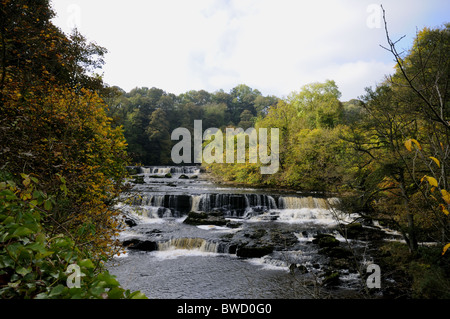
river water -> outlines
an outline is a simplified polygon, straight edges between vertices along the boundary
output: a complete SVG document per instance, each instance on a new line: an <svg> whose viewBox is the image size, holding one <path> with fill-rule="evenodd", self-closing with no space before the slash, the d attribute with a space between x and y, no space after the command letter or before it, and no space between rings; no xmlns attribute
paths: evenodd
<svg viewBox="0 0 450 319"><path fill-rule="evenodd" d="M121 233L120 240L124 242L133 240L148 244L145 249L134 249L130 245L125 254L115 257L107 266L111 274L115 275L123 287L132 291L139 290L150 298L161 299L224 299L272 299L345 297L359 291L362 281L359 273L345 269L341 270L339 284L330 288L323 285L326 257L318 253L318 246L311 243L317 233L332 233L344 244L348 242L333 229L338 222L349 222L353 219L338 213L329 206L338 200L312 194L232 187L216 184L196 167L138 167L137 181L118 206L133 223ZM228 222L224 225L190 225L183 222L190 211L219 213ZM240 247L268 246L276 247L270 253L255 257L243 257L238 254ZM365 243L356 243L363 248Z"/></svg>

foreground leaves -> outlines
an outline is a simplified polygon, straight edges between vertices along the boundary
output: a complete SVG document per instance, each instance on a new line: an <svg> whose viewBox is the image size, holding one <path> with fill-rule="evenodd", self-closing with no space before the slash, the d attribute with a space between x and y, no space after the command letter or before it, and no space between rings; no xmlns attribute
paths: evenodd
<svg viewBox="0 0 450 319"><path fill-rule="evenodd" d="M106 299L141 299L147 297L139 291L131 292L122 288L116 278L103 268L102 264L88 258L88 253L79 249L73 239L63 234L48 234L42 226L41 222L48 217L49 213L44 206L44 201L37 205L31 201L39 202L39 198L32 200L22 200L23 194L29 193L35 187L34 182L30 180L26 188L21 189L12 182L0 184L0 298L6 299L15 298L57 299L68 298L79 299L83 298ZM69 265L77 265L80 270L80 283L79 287L68 288L67 282L70 278L67 269Z"/></svg>

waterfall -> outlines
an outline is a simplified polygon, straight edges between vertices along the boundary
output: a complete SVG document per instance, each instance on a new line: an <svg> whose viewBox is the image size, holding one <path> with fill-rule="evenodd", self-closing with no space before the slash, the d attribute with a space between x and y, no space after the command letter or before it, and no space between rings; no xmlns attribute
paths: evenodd
<svg viewBox="0 0 450 319"><path fill-rule="evenodd" d="M150 169L153 171L150 173L155 174L167 174L171 172L171 168L169 167L161 168L163 167L155 167Z"/></svg>
<svg viewBox="0 0 450 319"><path fill-rule="evenodd" d="M197 250L203 252L208 252L217 253L219 247L218 243L214 242L208 241L202 238L175 238L165 242L158 242L158 250L163 251L174 249Z"/></svg>
<svg viewBox="0 0 450 319"><path fill-rule="evenodd" d="M216 209L223 210L228 217L241 217L250 212L258 212L268 211L272 209L276 209L277 207L275 199L271 195L257 194L204 194L200 195L191 195L191 211L200 211L209 212Z"/></svg>
<svg viewBox="0 0 450 319"><path fill-rule="evenodd" d="M162 218L169 217L178 218L186 215L191 211L208 213L216 211L223 212L225 218L250 218L260 216L269 220L277 220L276 216L280 216L279 220L288 221L312 221L330 223L334 218L331 206L339 200L335 198L318 198L310 196L283 196L260 194L240 194L218 193L194 194L189 195L185 194L175 194L167 195L147 193L142 195L136 195L132 200L132 206L143 206L139 209L145 211L140 214L149 218Z"/></svg>
<svg viewBox="0 0 450 319"><path fill-rule="evenodd" d="M196 212L200 211L200 203L202 199L203 196L206 196L204 195L192 195L191 200L191 211Z"/></svg>
<svg viewBox="0 0 450 319"><path fill-rule="evenodd" d="M139 172L142 174L157 174L164 175L169 173L176 174L200 174L201 170L199 167L195 166L167 166L151 166L149 167L139 167Z"/></svg>
<svg viewBox="0 0 450 319"><path fill-rule="evenodd" d="M145 174L151 174L151 168L140 167L140 173Z"/></svg>
<svg viewBox="0 0 450 319"><path fill-rule="evenodd" d="M279 197L279 207L285 209L297 209L308 208L323 209L327 210L330 209L329 203L328 203L327 199L321 198L317 198L309 196L310 197L300 197L289 196L285 197Z"/></svg>

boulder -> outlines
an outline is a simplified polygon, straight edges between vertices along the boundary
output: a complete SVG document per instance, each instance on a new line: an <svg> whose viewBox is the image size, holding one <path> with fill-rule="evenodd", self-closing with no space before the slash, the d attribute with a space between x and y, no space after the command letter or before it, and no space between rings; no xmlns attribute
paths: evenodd
<svg viewBox="0 0 450 319"><path fill-rule="evenodd" d="M259 258L269 254L273 252L273 246L240 246L242 247L238 247L236 251L236 255L239 257L250 258Z"/></svg>
<svg viewBox="0 0 450 319"><path fill-rule="evenodd" d="M226 223L226 227L231 228L238 228L242 226L242 223L233 221L229 221Z"/></svg>
<svg viewBox="0 0 450 319"><path fill-rule="evenodd" d="M158 244L155 242L147 240L143 240L138 238L131 238L133 239L124 240L122 243L123 246L129 248L127 249L132 249L144 251L153 251L158 249Z"/></svg>
<svg viewBox="0 0 450 319"><path fill-rule="evenodd" d="M319 245L320 248L332 247L336 247L340 245L340 242L334 236L327 234L317 234L313 240L312 242L315 244Z"/></svg>
<svg viewBox="0 0 450 319"><path fill-rule="evenodd" d="M335 269L342 270L356 271L356 267L354 263L354 260L350 258L334 258L330 260L330 266Z"/></svg>
<svg viewBox="0 0 450 319"><path fill-rule="evenodd" d="M194 225L210 225L223 226L227 224L227 222L221 213L218 213L214 212L210 214L203 212L189 212L187 217L184 221L185 224Z"/></svg>
<svg viewBox="0 0 450 319"><path fill-rule="evenodd" d="M145 183L144 178L144 176L140 175L136 175L132 176L133 178L132 183L137 184L143 184Z"/></svg>
<svg viewBox="0 0 450 319"><path fill-rule="evenodd" d="M340 259L345 258L352 256L352 252L350 250L340 247L326 247L319 250L318 253L326 256L332 258Z"/></svg>
<svg viewBox="0 0 450 319"><path fill-rule="evenodd" d="M306 266L299 264L290 264L289 269L292 274L298 273L303 274L305 274L309 272Z"/></svg>
<svg viewBox="0 0 450 319"><path fill-rule="evenodd" d="M139 222L139 218L135 215L131 213L125 212L122 215L122 219L125 224L130 228L136 226Z"/></svg>
<svg viewBox="0 0 450 319"><path fill-rule="evenodd" d="M338 229L342 236L348 239L371 240L381 240L386 236L385 232L378 228L373 226L369 227L365 227L360 223L351 223L347 225L341 225Z"/></svg>
<svg viewBox="0 0 450 319"><path fill-rule="evenodd" d="M322 283L323 286L336 286L340 284L340 276L339 272L333 272L329 273L325 273Z"/></svg>

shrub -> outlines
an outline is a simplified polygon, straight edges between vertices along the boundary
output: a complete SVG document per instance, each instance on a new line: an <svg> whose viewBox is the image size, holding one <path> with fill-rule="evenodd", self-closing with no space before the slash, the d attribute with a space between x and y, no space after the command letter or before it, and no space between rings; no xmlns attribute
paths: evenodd
<svg viewBox="0 0 450 319"><path fill-rule="evenodd" d="M24 174L22 189L12 181L0 182L0 298L6 299L17 298L56 298L60 299L65 298L146 298L140 291L132 292L121 288L117 280L103 266L100 260L94 261L88 258L88 252L80 249L68 233L51 234L42 227L43 220L52 217L49 213L52 197L34 188L37 179ZM71 273L66 271L71 264L75 264L79 267L80 285L70 285L66 284L71 280Z"/></svg>

